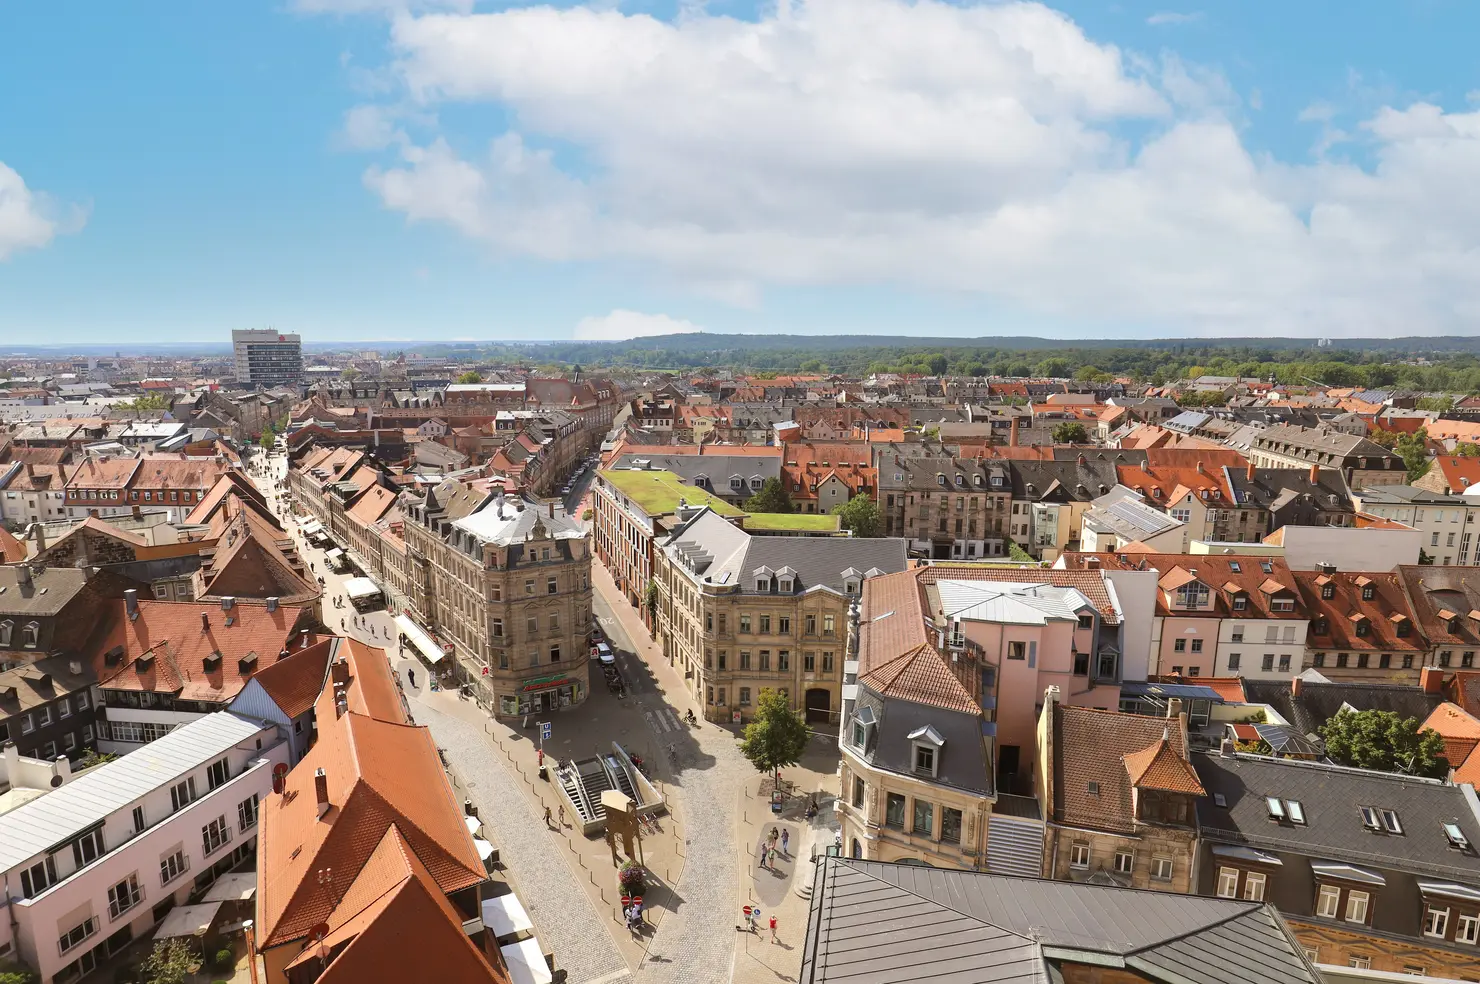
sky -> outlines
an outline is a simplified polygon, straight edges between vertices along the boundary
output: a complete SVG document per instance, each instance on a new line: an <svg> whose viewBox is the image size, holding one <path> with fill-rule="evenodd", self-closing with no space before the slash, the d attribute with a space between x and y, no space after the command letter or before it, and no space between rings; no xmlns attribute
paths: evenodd
<svg viewBox="0 0 1480 984"><path fill-rule="evenodd" d="M535 4L465 0L307 0L101 3L10 4L0 36L0 343L222 342L233 328L275 327L309 341L614 339L680 331L1092 338L1226 336L1382 337L1474 333L1480 311L1480 9L1472 0L983 3L964 0L600 0Z"/></svg>

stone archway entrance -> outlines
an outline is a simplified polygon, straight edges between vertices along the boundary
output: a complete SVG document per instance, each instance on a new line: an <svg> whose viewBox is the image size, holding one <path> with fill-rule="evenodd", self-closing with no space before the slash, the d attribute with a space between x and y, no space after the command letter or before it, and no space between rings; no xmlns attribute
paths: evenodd
<svg viewBox="0 0 1480 984"><path fill-rule="evenodd" d="M827 723L831 720L830 691L825 688L809 688L805 695L805 714L808 724L821 723Z"/></svg>

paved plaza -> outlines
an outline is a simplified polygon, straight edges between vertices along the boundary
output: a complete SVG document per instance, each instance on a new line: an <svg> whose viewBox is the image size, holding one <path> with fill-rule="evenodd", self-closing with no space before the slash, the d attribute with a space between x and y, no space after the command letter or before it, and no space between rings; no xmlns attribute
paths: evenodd
<svg viewBox="0 0 1480 984"><path fill-rule="evenodd" d="M798 791L780 817L769 810L769 784L739 752L736 733L707 721L693 728L682 720L685 710L702 711L685 692L681 673L670 667L599 561L593 564L594 612L616 651L628 692L624 700L595 685L583 706L551 714L552 738L543 746L547 759L587 758L616 740L646 761L669 806L659 833L643 838L642 852L654 879L646 900L648 924L640 935L623 926L610 851L602 837L586 838L569 823L558 831L545 826L544 810L559 805L554 787L537 777L537 731L495 720L455 691L432 691L425 668L409 652L401 653L389 612L374 612L355 621L353 610L332 607L345 578L325 570L322 553L297 535L286 499L278 511L305 557L326 580L324 617L334 628L385 650L404 685L415 721L428 727L445 756L458 795L471 801L502 858L499 874L513 886L528 910L541 943L572 984L607 984L634 979L643 982L771 982L797 980L808 905L794 890L810 873L809 852L833 843L825 824L836 783L836 742L816 738L801 766L783 771L784 785ZM773 826L790 831L790 857L779 858L774 871L758 869L758 848ZM821 790L825 808L813 822L804 817L807 795ZM745 932L744 905L761 907L759 932ZM773 913L779 920L774 944L766 924ZM272 475L283 476L283 458L274 457Z"/></svg>

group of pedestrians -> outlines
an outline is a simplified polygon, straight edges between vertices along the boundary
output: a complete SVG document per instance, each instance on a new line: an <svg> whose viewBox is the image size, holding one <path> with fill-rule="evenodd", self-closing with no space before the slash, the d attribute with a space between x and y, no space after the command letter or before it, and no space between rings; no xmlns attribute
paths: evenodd
<svg viewBox="0 0 1480 984"><path fill-rule="evenodd" d="M775 871L779 870L774 866L778 855L790 861L789 848L789 830L779 830L774 826L760 848L759 857L759 867Z"/></svg>

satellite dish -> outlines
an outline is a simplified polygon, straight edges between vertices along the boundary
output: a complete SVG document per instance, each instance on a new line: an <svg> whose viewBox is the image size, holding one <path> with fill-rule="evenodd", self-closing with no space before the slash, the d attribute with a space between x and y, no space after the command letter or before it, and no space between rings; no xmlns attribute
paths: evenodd
<svg viewBox="0 0 1480 984"><path fill-rule="evenodd" d="M310 940L317 942L326 937L329 931L329 925L325 922L320 922L311 929L308 935Z"/></svg>
<svg viewBox="0 0 1480 984"><path fill-rule="evenodd" d="M50 784L51 788L57 788L61 786L64 781L63 777L59 775L55 775L50 780Z"/></svg>

